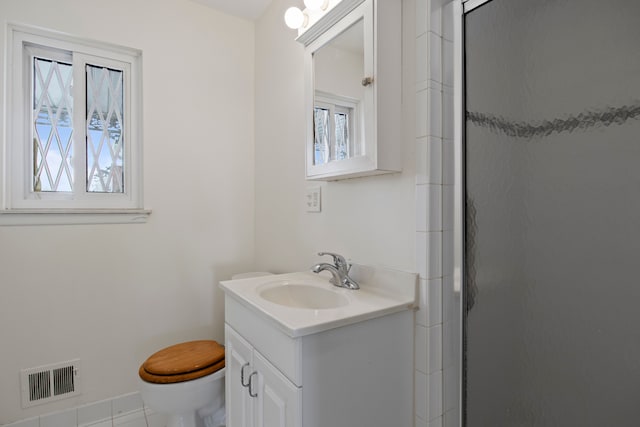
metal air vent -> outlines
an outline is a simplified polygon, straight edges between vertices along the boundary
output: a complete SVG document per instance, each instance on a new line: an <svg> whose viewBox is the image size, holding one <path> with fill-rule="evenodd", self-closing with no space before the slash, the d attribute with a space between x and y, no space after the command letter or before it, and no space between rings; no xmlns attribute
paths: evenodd
<svg viewBox="0 0 640 427"><path fill-rule="evenodd" d="M22 403L23 408L39 404L46 403L71 397L80 394L79 382L80 374L80 359L64 362L33 368L21 370L21 381Z"/></svg>

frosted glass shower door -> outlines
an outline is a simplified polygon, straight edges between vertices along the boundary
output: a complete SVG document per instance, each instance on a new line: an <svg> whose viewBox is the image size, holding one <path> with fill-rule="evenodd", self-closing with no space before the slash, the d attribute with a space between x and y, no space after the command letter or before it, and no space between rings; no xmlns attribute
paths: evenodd
<svg viewBox="0 0 640 427"><path fill-rule="evenodd" d="M465 279L463 420L468 427L559 426L640 426L640 1L631 0L493 0L467 13L464 18L466 136L464 140L465 160Z"/></svg>

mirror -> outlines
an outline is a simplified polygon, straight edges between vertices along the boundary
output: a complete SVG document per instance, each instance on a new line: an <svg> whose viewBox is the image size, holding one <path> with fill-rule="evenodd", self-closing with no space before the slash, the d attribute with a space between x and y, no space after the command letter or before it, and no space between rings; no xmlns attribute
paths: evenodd
<svg viewBox="0 0 640 427"><path fill-rule="evenodd" d="M318 165L359 156L363 153L362 142L363 131L362 126L364 121L362 107L367 87L362 85L364 73L364 24L362 18L343 32L313 53L314 89L314 101L313 112L314 128L313 151L313 164Z"/></svg>
<svg viewBox="0 0 640 427"><path fill-rule="evenodd" d="M311 180L335 180L400 171L402 162L401 144L402 134L401 101L401 0L343 0L296 39L305 44L305 100L307 137L306 142L306 179Z"/></svg>

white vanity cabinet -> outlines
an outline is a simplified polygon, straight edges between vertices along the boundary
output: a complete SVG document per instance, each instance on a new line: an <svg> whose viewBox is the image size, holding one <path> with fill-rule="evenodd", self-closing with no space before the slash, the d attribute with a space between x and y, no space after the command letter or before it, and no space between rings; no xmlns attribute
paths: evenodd
<svg viewBox="0 0 640 427"><path fill-rule="evenodd" d="M225 293L226 390L227 427L371 427L412 426L413 356L413 312L410 306L402 311L302 336L292 336L275 321L244 302Z"/></svg>
<svg viewBox="0 0 640 427"><path fill-rule="evenodd" d="M227 367L226 380L226 390L227 426L248 427L258 426L291 427L301 425L300 413L301 405L301 388L297 387L282 374L233 329L227 325L225 329L226 339L226 363Z"/></svg>

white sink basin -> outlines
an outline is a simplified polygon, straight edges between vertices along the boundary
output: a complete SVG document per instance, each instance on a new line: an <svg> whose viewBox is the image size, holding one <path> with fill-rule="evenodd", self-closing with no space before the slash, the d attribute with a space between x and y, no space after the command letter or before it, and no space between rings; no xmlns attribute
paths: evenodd
<svg viewBox="0 0 640 427"><path fill-rule="evenodd" d="M354 264L349 275L360 284L360 290L350 290L337 287L329 283L330 276L327 271L320 274L309 272L301 272L224 281L219 283L226 295L225 306L231 306L238 303L260 316L267 321L272 322L290 337L299 337L339 327L401 311L416 308L417 274L388 269L377 268Z"/></svg>
<svg viewBox="0 0 640 427"><path fill-rule="evenodd" d="M346 305L350 302L345 296L332 290L309 285L284 282L277 282L265 284L263 289L258 291L260 297L276 304L289 307L307 309L331 309L341 307Z"/></svg>

